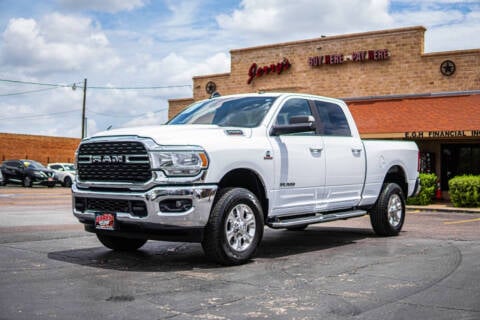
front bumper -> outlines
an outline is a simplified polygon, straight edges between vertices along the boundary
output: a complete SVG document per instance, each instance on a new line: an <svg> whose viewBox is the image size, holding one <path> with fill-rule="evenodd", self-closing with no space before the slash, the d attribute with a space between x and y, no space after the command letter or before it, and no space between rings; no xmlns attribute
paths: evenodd
<svg viewBox="0 0 480 320"><path fill-rule="evenodd" d="M79 189L75 183L72 187L73 214L83 223L89 225L93 225L95 220L95 214L111 211L107 209L98 210L87 206L80 208L76 204L83 201L117 201L136 203L144 203L145 213L140 216L134 214L130 212L124 212L115 210L116 218L120 225L135 227L140 230L183 228L202 228L207 224L210 212L218 186L216 185L182 186L169 187L165 186L160 187L156 187L144 192L106 191L101 191L85 189ZM178 212L161 212L160 202L170 200L175 201L183 199L191 201L191 207L184 211Z"/></svg>

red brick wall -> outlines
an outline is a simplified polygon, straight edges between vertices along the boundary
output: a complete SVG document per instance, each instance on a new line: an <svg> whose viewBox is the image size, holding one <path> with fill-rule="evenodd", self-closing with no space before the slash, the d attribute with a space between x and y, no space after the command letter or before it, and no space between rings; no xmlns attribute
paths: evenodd
<svg viewBox="0 0 480 320"><path fill-rule="evenodd" d="M0 133L0 160L3 161L9 159L28 159L38 161L45 165L52 162L74 162L74 154L81 139L71 138L56 137L16 134Z"/></svg>

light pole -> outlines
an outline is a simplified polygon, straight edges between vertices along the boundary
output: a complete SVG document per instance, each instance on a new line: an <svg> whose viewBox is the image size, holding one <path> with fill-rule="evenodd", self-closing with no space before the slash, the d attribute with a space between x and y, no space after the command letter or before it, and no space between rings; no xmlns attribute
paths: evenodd
<svg viewBox="0 0 480 320"><path fill-rule="evenodd" d="M82 139L85 138L86 129L85 126L86 122L85 122L86 100L87 83L87 79L85 77L84 81L83 92L83 98L82 117L82 132L81 137Z"/></svg>

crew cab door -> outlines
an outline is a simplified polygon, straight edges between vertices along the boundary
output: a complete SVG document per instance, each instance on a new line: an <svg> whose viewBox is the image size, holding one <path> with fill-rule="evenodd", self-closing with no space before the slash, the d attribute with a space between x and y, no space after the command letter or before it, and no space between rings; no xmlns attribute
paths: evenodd
<svg viewBox="0 0 480 320"><path fill-rule="evenodd" d="M328 101L314 100L315 110L319 119L319 126L318 130L324 141L324 155L326 162L326 176L324 193L319 195L317 209L321 211L328 211L346 209L356 206L360 202L365 178L366 167L365 160L366 156L363 144L358 134L352 119L350 119L350 124L341 105Z"/></svg>
<svg viewBox="0 0 480 320"><path fill-rule="evenodd" d="M325 158L323 154L324 145L322 137L317 135L315 131L308 131L270 136L275 164L275 185L272 198L271 216L311 213L315 211L318 192L322 194L325 181ZM292 117L305 116L314 116L313 108L307 99L295 97L286 100L280 109L275 119L275 125L288 125Z"/></svg>

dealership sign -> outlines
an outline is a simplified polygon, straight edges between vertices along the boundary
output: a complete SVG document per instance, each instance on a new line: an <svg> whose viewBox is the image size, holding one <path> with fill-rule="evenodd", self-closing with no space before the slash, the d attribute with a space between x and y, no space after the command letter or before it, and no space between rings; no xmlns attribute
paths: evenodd
<svg viewBox="0 0 480 320"><path fill-rule="evenodd" d="M331 65L342 64L349 61L353 62L374 61L379 61L388 60L391 54L387 49L381 49L379 50L375 50L357 51L350 54L337 54L317 56L313 56L308 58L308 63L311 67L315 67L323 65Z"/></svg>
<svg viewBox="0 0 480 320"><path fill-rule="evenodd" d="M248 74L248 79L247 84L251 84L254 78L262 77L262 76L270 74L280 74L285 70L289 69L291 66L291 64L287 58L284 58L283 60L277 63L273 63L269 65L261 66L259 66L255 63L252 64L249 69Z"/></svg>

